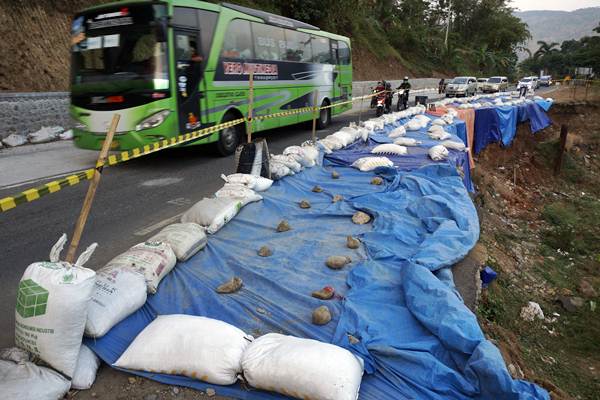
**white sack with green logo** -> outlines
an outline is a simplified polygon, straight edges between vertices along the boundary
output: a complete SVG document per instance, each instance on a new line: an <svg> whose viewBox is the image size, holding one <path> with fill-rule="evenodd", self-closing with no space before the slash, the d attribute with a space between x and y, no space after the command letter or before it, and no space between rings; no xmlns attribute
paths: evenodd
<svg viewBox="0 0 600 400"><path fill-rule="evenodd" d="M95 281L95 271L81 267L89 258L97 246L96 242L83 252L74 265L59 261L60 253L67 239L64 234L51 250L49 262L35 262L27 268L20 281L17 295L15 337L16 345L32 353L68 377L72 377L76 365L87 316L87 311Z"/></svg>
<svg viewBox="0 0 600 400"><path fill-rule="evenodd" d="M176 263L176 256L169 244L162 242L147 241L147 242L138 244L116 257L107 264L107 267L118 268L131 268L132 270L143 271L147 286L148 293L156 293L160 282L174 267Z"/></svg>

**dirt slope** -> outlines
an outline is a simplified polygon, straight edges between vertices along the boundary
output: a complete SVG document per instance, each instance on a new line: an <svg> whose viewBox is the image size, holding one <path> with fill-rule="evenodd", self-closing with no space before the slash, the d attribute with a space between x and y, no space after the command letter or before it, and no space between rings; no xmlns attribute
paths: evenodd
<svg viewBox="0 0 600 400"><path fill-rule="evenodd" d="M525 125L520 126L514 144L507 150L492 145L480 155L474 177L478 192L475 202L480 213L482 233L480 243L487 248L489 265L498 272L499 278L488 290L484 290L478 312L478 317L488 336L497 342L514 377L536 381L549 390L554 399L600 399L600 320L596 306L600 289L600 149L600 102L581 102L572 100L570 91L557 96L565 101L555 105L549 114L555 125L534 136ZM570 127L563 170L557 178L553 173L561 123ZM531 301L539 303L546 319L527 322L520 317L521 308Z"/></svg>

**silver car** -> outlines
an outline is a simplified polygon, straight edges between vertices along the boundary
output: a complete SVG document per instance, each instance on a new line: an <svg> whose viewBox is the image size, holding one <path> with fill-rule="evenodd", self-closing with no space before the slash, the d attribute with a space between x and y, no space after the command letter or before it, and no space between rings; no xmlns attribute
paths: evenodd
<svg viewBox="0 0 600 400"><path fill-rule="evenodd" d="M482 91L485 93L489 93L502 92L508 90L508 78L504 76L495 76L490 78L484 86L483 84Z"/></svg>
<svg viewBox="0 0 600 400"><path fill-rule="evenodd" d="M476 94L477 90L477 79L474 77L456 77L447 85L446 90L446 97L461 96L471 96Z"/></svg>

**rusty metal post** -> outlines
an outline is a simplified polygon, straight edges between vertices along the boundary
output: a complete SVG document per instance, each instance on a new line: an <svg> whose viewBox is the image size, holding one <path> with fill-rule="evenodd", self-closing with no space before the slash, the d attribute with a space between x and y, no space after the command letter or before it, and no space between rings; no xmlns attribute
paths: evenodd
<svg viewBox="0 0 600 400"><path fill-rule="evenodd" d="M568 134L568 127L565 125L561 125L559 148L555 162L554 176L558 176L560 174L562 167L566 145L567 138Z"/></svg>

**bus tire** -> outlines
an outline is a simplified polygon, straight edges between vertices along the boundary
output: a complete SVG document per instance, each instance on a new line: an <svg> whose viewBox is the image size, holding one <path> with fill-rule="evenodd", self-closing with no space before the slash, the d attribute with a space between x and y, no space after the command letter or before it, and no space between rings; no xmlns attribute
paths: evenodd
<svg viewBox="0 0 600 400"><path fill-rule="evenodd" d="M244 124L239 124L228 128L223 129L219 133L219 138L216 144L218 152L222 156L228 156L234 153L240 142L240 139L244 128ZM237 117L234 113L228 112L223 118L222 123L234 120L241 117L241 115Z"/></svg>
<svg viewBox="0 0 600 400"><path fill-rule="evenodd" d="M326 108L328 109L323 109L319 111L319 116L316 122L317 122L316 127L320 130L324 129L328 127L331 121L331 108ZM329 104L328 100L324 100L321 106L321 107L328 106Z"/></svg>

